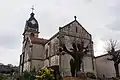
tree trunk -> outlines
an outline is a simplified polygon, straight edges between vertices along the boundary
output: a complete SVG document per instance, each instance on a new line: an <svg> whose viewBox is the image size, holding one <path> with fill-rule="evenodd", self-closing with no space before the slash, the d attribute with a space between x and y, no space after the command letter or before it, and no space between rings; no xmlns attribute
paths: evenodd
<svg viewBox="0 0 120 80"><path fill-rule="evenodd" d="M77 73L80 72L81 67L81 63L82 63L81 59L78 57L76 60L76 76L78 76Z"/></svg>
<svg viewBox="0 0 120 80"><path fill-rule="evenodd" d="M119 77L119 64L118 63L114 63L114 65L116 73L116 77Z"/></svg>
<svg viewBox="0 0 120 80"><path fill-rule="evenodd" d="M76 60L76 72L80 71L80 62L79 58L77 59Z"/></svg>
<svg viewBox="0 0 120 80"><path fill-rule="evenodd" d="M76 66L75 61L76 60L72 59L70 61L71 73L73 78L75 75L75 70Z"/></svg>

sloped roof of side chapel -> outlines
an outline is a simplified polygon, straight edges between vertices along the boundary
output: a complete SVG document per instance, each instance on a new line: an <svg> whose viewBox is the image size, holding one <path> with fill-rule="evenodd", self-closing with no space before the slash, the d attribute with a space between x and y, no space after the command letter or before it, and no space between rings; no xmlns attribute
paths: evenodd
<svg viewBox="0 0 120 80"><path fill-rule="evenodd" d="M75 18L75 20L69 23L62 27L59 27L62 29L69 26L74 23L78 23L79 26L80 24L80 28L81 26L84 31L85 29L85 32L91 36L91 34L79 23ZM58 31L56 34L51 37L48 41L48 42L54 38L60 33Z"/></svg>
<svg viewBox="0 0 120 80"><path fill-rule="evenodd" d="M46 44L48 40L43 38L31 37L29 39L28 37L25 45L26 47L26 44L30 42L30 40L32 44L40 44L45 45Z"/></svg>
<svg viewBox="0 0 120 80"><path fill-rule="evenodd" d="M42 45L47 44L45 43L49 40L46 39L34 37L29 38L31 39L31 43L36 44L44 44Z"/></svg>

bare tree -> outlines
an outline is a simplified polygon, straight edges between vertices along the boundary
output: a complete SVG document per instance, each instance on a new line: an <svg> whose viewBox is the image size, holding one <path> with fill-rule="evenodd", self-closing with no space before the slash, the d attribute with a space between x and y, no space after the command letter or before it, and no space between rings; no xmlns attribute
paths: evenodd
<svg viewBox="0 0 120 80"><path fill-rule="evenodd" d="M109 42L107 44L107 49L106 49L108 54L112 57L107 59L114 62L114 66L116 73L116 77L119 77L119 70L120 56L120 51L118 49L117 51L118 44L117 40L111 40L113 39L109 40Z"/></svg>
<svg viewBox="0 0 120 80"><path fill-rule="evenodd" d="M66 47L64 43L62 46L64 52L65 50L65 52L73 57L73 60L72 58L70 62L71 68L72 68L74 69L71 69L72 76L74 76L76 71L76 74L77 74L78 71L80 71L82 62L82 60L85 54L88 54L86 53L90 50L88 50L88 46L89 45L85 46L84 41L79 42L81 43L72 43L72 47L69 51ZM71 64L76 64L74 66ZM75 67L76 68L74 68L74 67ZM76 76L77 76L78 75L76 75Z"/></svg>

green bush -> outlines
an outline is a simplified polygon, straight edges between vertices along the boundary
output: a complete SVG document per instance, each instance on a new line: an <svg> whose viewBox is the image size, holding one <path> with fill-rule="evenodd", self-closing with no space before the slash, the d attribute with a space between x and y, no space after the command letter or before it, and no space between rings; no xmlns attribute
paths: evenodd
<svg viewBox="0 0 120 80"><path fill-rule="evenodd" d="M53 70L49 68L44 68L40 73L40 75L36 76L38 78L42 80L54 80Z"/></svg>
<svg viewBox="0 0 120 80"><path fill-rule="evenodd" d="M32 71L30 72L26 71L25 70L21 76L20 75L20 80L35 80L35 76L36 72Z"/></svg>
<svg viewBox="0 0 120 80"><path fill-rule="evenodd" d="M6 76L2 75L0 75L0 80L6 80L8 78Z"/></svg>
<svg viewBox="0 0 120 80"><path fill-rule="evenodd" d="M39 72L37 72L34 70L33 70L30 72L25 71L21 77L20 80L33 80L37 79L44 80L54 80L55 79L53 74L53 70L49 68L45 68L43 69ZM0 80L2 80L1 78Z"/></svg>

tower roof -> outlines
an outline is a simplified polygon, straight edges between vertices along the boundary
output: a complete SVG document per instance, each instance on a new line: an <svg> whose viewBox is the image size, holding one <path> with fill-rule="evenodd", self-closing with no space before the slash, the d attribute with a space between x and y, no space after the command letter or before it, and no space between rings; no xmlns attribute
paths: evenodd
<svg viewBox="0 0 120 80"><path fill-rule="evenodd" d="M39 27L38 22L35 18L34 15L36 15L32 12L30 15L30 18L26 21L25 30L26 31L33 31L31 32L35 31L33 32L39 32Z"/></svg>
<svg viewBox="0 0 120 80"><path fill-rule="evenodd" d="M30 18L26 21L26 27L35 28L36 30L39 26L37 21L34 16L35 14L33 12L30 14Z"/></svg>

